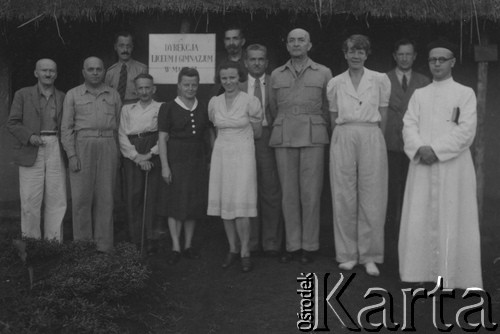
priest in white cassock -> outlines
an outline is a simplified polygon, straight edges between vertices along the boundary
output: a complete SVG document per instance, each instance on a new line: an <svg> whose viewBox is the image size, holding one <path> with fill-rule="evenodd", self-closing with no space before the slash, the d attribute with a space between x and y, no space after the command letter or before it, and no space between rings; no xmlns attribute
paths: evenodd
<svg viewBox="0 0 500 334"><path fill-rule="evenodd" d="M456 47L448 41L439 40L429 44L429 65L433 78L432 84L416 90L411 98L404 119L403 135L405 152L411 160L405 192L399 240L399 268L401 280L407 282L435 282L442 275L445 288L464 288L473 287L482 288L480 245L475 172L469 148L473 141L476 130L476 98L473 90L454 81L452 77L452 69L455 64Z"/></svg>

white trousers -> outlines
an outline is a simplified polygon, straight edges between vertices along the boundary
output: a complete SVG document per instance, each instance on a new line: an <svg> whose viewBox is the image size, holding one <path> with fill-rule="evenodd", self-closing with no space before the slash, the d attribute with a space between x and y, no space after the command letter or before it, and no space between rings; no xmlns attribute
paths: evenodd
<svg viewBox="0 0 500 334"><path fill-rule="evenodd" d="M384 230L388 190L388 169L386 145L381 131L376 124L352 123L336 126L333 133L330 150L330 174L333 205L334 229L336 256L337 262L356 261L362 264L370 262L384 263Z"/></svg>
<svg viewBox="0 0 500 334"><path fill-rule="evenodd" d="M30 167L19 167L20 198L21 202L21 229L23 236L27 237L41 239L41 228L40 226L42 201L44 204L43 212L44 216L44 238L62 241L62 223L66 209L66 173L57 136L41 136L46 144L39 147L37 157L34 165Z"/></svg>

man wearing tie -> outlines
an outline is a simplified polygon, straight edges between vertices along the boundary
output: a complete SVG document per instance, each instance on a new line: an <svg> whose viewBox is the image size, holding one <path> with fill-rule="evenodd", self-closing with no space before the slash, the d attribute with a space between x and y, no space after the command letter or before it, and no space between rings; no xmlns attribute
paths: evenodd
<svg viewBox="0 0 500 334"><path fill-rule="evenodd" d="M274 149L269 146L269 141L273 119L269 107L269 101L268 97L270 87L269 83L270 77L265 72L268 66L267 49L265 46L258 44L252 44L247 47L244 62L248 73L248 77L247 81L241 84L241 90L260 99L263 107L264 114L262 134L260 138L255 140L255 150L257 166L258 180L258 205L259 217L251 220L251 228L250 247L251 251L257 251L261 246L266 256L277 256L281 248L283 235L283 231L281 197L281 188L276 163Z"/></svg>
<svg viewBox="0 0 500 334"><path fill-rule="evenodd" d="M392 232L398 233L399 229L399 224L407 174L409 165L409 160L403 149L403 139L402 135L403 121L403 117L407 109L409 100L415 89L423 87L429 84L430 80L425 76L412 70L413 64L417 56L415 42L407 39L402 39L395 42L393 56L397 66L386 74L391 82L391 92L388 109L388 116L385 137L388 153L389 176L388 203L387 218L389 222L388 226Z"/></svg>
<svg viewBox="0 0 500 334"><path fill-rule="evenodd" d="M105 84L117 90L119 94L123 104L128 104L138 102L138 97L135 88L134 79L140 74L148 72L146 65L137 61L132 58L133 46L133 36L128 32L119 32L116 36L114 48L118 56L118 62L112 65L107 71L105 78Z"/></svg>

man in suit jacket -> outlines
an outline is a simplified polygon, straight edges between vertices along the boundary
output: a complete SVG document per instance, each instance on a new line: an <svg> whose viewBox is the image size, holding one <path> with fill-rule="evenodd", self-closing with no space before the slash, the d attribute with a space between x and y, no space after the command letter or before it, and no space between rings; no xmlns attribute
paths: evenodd
<svg viewBox="0 0 500 334"><path fill-rule="evenodd" d="M286 46L291 58L286 64L275 69L271 75L270 108L275 118L269 145L274 147L283 197L282 203L285 226L287 251L280 260L286 263L300 255L300 260L303 264L313 261L312 252L319 250L320 200L323 185L324 163L324 148L329 143L328 128L329 114L326 87L332 76L330 69L313 61L307 55L312 46L308 32L302 29L294 29L288 34Z"/></svg>
<svg viewBox="0 0 500 334"><path fill-rule="evenodd" d="M252 44L247 47L244 62L248 72L247 81L241 83L241 90L259 98L263 106L264 114L262 133L261 137L255 140L255 150L257 166L258 186L258 201L259 217L253 219L251 226L250 251L258 251L261 246L266 256L277 256L281 248L283 235L283 231L281 197L281 188L276 163L274 149L268 145L271 132L271 127L274 119L271 114L269 104L270 76L265 73L268 65L267 50L265 46L258 44Z"/></svg>
<svg viewBox="0 0 500 334"><path fill-rule="evenodd" d="M36 64L34 75L39 80L35 86L22 88L15 93L7 125L7 129L18 139L14 149L14 161L19 167L20 196L21 204L21 229L24 236L32 238L41 238L40 222L41 218L41 204L44 203L44 239L55 239L62 242L62 223L66 209L66 174L62 148L60 146L60 127L64 94L55 88L54 83L57 77L57 66L55 62L49 59L39 59Z"/></svg>
<svg viewBox="0 0 500 334"><path fill-rule="evenodd" d="M407 109L410 98L415 90L429 84L430 80L424 75L412 70L413 64L417 55L415 42L408 39L401 39L395 42L393 56L397 66L386 74L391 82L391 92L388 109L388 117L385 135L386 144L388 151L389 179L387 220L390 222L387 225L393 232L398 233L405 186L409 165L409 160L403 149L404 144L402 135L403 123L403 117Z"/></svg>

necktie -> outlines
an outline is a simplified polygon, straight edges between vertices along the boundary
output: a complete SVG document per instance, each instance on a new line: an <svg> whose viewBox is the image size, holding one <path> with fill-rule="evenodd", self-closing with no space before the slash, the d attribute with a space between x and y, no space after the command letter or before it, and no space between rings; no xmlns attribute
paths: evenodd
<svg viewBox="0 0 500 334"><path fill-rule="evenodd" d="M255 79L254 90L254 96L258 98L261 103L261 105L263 109L263 126L267 126L267 121L265 115L265 110L263 104L263 100L261 86L260 79L258 78Z"/></svg>
<svg viewBox="0 0 500 334"><path fill-rule="evenodd" d="M254 96L258 98L262 106L262 94L260 80L261 79L257 78L255 79L254 90Z"/></svg>
<svg viewBox="0 0 500 334"><path fill-rule="evenodd" d="M117 88L117 90L120 96L122 101L124 101L126 89L127 81L127 68L125 64L122 64L120 72L119 80Z"/></svg>
<svg viewBox="0 0 500 334"><path fill-rule="evenodd" d="M406 75L403 74L402 83L402 88L405 93L408 87L407 79Z"/></svg>

